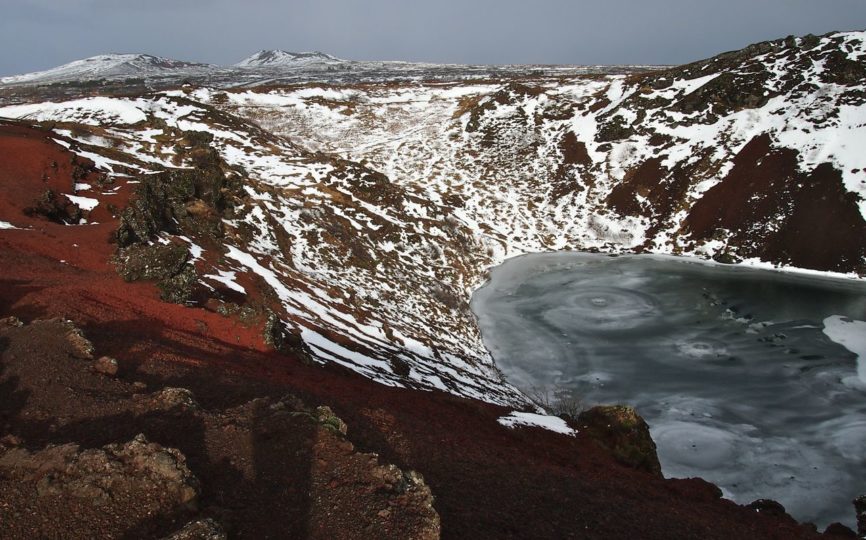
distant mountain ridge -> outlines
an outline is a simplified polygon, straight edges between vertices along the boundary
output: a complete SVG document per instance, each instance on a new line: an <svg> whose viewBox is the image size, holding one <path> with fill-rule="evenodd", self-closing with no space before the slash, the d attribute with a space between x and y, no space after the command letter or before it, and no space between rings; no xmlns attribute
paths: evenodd
<svg viewBox="0 0 866 540"><path fill-rule="evenodd" d="M42 71L0 78L0 83L9 84L35 82L53 82L76 79L81 80L105 78L132 77L143 75L166 74L181 71L203 71L217 67L209 64L182 61L146 54L117 54L113 53L95 56L71 62L57 67Z"/></svg>
<svg viewBox="0 0 866 540"><path fill-rule="evenodd" d="M238 63L234 64L234 67L250 68L255 67L272 67L316 63L337 63L346 61L333 56L319 51L301 52L292 52L281 50L261 50Z"/></svg>
<svg viewBox="0 0 866 540"><path fill-rule="evenodd" d="M439 64L422 62L345 60L320 51L294 52L277 49L263 49L232 65L219 65L182 61L145 54L107 54L74 61L48 70L0 78L0 104L21 102L15 87L31 87L26 93L31 100L34 91L44 93L45 98L58 98L58 85L68 88L63 95L74 98L83 87L110 85L120 90L129 84L127 79L139 79L149 89L168 89L187 83L197 86L229 88L239 85L251 87L263 84L293 84L315 82L334 84L404 80L464 80L547 74L553 77L592 74L634 73L658 69L663 66L503 65ZM11 92L9 102L2 94L6 91Z"/></svg>
<svg viewBox="0 0 866 540"><path fill-rule="evenodd" d="M205 75L239 68L248 69L265 69L294 68L326 64L342 63L346 61L320 51L302 52L292 52L281 50L262 50L231 66L222 66L211 64L184 61L140 53L128 54L105 54L74 61L48 70L0 78L0 84L54 83L58 82L162 76Z"/></svg>

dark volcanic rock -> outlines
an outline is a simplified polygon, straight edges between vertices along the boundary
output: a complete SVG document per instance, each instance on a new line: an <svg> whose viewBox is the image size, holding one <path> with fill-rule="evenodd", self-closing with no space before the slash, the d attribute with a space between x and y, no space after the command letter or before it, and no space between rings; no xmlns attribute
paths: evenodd
<svg viewBox="0 0 866 540"><path fill-rule="evenodd" d="M648 426L632 407L620 405L611 406L597 406L581 413L577 420L580 429L584 431L603 447L611 451L617 460L625 465L661 476L661 469L656 452L656 446L650 435Z"/></svg>
<svg viewBox="0 0 866 540"><path fill-rule="evenodd" d="M853 501L857 518L858 530L858 534L862 536L866 535L866 495L859 497Z"/></svg>
<svg viewBox="0 0 866 540"><path fill-rule="evenodd" d="M721 182L709 190L692 206L684 225L694 239L709 240L721 230L731 231L727 240L741 258L755 257L798 267L841 272L863 272L866 255L866 223L858 208L859 196L845 190L838 171L828 164L821 165L809 172L799 172L796 151L773 149L769 135L761 135L750 141L734 159L734 167Z"/></svg>
<svg viewBox="0 0 866 540"><path fill-rule="evenodd" d="M760 499L749 503L746 507L760 513L765 514L784 519L792 523L797 523L787 512L783 505L775 500L767 499Z"/></svg>
<svg viewBox="0 0 866 540"><path fill-rule="evenodd" d="M64 224L77 224L82 217L82 213L81 209L64 195L58 193L50 189L43 192L41 196L29 207L24 210L25 214L32 216L41 216L51 221Z"/></svg>

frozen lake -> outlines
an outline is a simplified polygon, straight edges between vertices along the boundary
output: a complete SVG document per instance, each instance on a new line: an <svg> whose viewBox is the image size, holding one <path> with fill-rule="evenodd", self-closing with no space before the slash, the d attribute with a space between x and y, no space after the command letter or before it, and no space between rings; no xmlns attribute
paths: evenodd
<svg viewBox="0 0 866 540"><path fill-rule="evenodd" d="M743 504L763 497L779 500L794 517L823 526L838 520L856 529L852 499L866 491L866 290L863 283L646 256L613 257L569 252L521 256L493 269L490 283L476 292L472 300L485 343L509 381L523 389L542 388L575 392L585 406L606 403L632 404L649 423L666 478L700 476L719 485L727 497Z"/></svg>

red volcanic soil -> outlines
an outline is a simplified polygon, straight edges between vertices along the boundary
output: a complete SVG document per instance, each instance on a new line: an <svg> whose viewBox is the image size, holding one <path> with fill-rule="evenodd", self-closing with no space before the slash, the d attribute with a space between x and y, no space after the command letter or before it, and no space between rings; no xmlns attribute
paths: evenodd
<svg viewBox="0 0 866 540"><path fill-rule="evenodd" d="M862 270L866 249L866 224L858 208L858 196L845 190L839 173L827 162L807 173L799 171L796 151L788 149L776 149L772 147L770 135L764 134L753 138L734 159L734 167L721 182L709 190L692 208L684 224L694 239L710 239L718 228L732 231L731 243L737 246L742 257L757 257L798 267L843 272Z"/></svg>
<svg viewBox="0 0 866 540"><path fill-rule="evenodd" d="M586 538L699 539L817 538L814 529L767 512L760 513L719 498L717 488L700 480L666 480L620 465L584 433L571 438L535 428L506 429L495 422L507 409L442 393L388 388L336 366L319 367L267 350L258 330L202 308L161 303L156 287L148 283L124 283L109 263L115 247L111 242L117 223L107 210L109 202L121 208L133 188L120 181L118 195L97 195L100 205L89 218L99 224L69 226L26 215L22 211L48 187L71 194L72 153L50 140L48 131L0 123L0 219L22 229L0 231L0 317L14 315L26 321L56 317L72 320L95 345L96 353L119 359L119 381L142 381L150 388L176 386L190 389L205 409L223 409L244 404L255 397L295 394L311 405L328 404L348 425L349 436L360 452L377 452L383 460L421 473L431 488L441 520L443 538ZM143 428L135 422L93 422L61 435L44 425L34 425L21 416L3 417L10 411L0 411L0 438L11 431L35 449L49 443L76 442L87 448L132 438ZM207 461L209 454L200 448L192 448L182 428L146 433L149 439ZM280 517L264 512L245 512L246 519L256 523L234 525L238 537L252 537L242 531L271 530L272 537L281 537ZM203 477L202 505L206 511L223 505L220 492Z"/></svg>

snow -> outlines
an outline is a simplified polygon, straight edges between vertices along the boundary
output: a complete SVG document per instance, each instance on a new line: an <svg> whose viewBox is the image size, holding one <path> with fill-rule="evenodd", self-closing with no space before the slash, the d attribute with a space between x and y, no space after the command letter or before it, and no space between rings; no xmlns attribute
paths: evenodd
<svg viewBox="0 0 866 540"><path fill-rule="evenodd" d="M526 426L543 428L557 433L574 436L577 432L568 426L566 422L561 418L555 416L524 412L514 411L508 415L501 417L497 420L500 424L510 428L514 428L520 426Z"/></svg>
<svg viewBox="0 0 866 540"><path fill-rule="evenodd" d="M330 55L316 51L310 52L289 52L281 50L261 50L245 59L235 64L235 67L248 68L300 66L304 65L320 63L330 64L343 62L344 61Z"/></svg>
<svg viewBox="0 0 866 540"><path fill-rule="evenodd" d="M706 84L719 76L719 73L709 75L692 79L684 79L678 80L669 87L677 90L682 90L684 95L689 95Z"/></svg>
<svg viewBox="0 0 866 540"><path fill-rule="evenodd" d="M861 383L866 383L866 321L855 320L838 315L834 315L827 318L823 321L824 325L823 333L831 340L841 345L853 353L857 355L857 377Z"/></svg>
<svg viewBox="0 0 866 540"><path fill-rule="evenodd" d="M200 246L192 241L191 239L186 236L181 235L177 237L183 240L189 244L189 250L192 261L200 260L205 250Z"/></svg>
<svg viewBox="0 0 866 540"><path fill-rule="evenodd" d="M9 229L20 229L8 222L2 221L0 221L0 230Z"/></svg>
<svg viewBox="0 0 866 540"><path fill-rule="evenodd" d="M131 125L146 120L146 116L144 112L128 101L114 98L102 97L92 97L57 103L52 102L12 106L0 108L0 117L43 121L76 122L84 124L101 126L119 124Z"/></svg>
<svg viewBox="0 0 866 540"><path fill-rule="evenodd" d="M143 54L105 54L78 60L44 71L0 78L0 84L42 83L69 80L88 80L104 78L137 77L144 75L161 74L205 70L213 68L205 64L198 64Z"/></svg>
<svg viewBox="0 0 866 540"><path fill-rule="evenodd" d="M99 205L99 200L87 197L71 195L66 195L68 199L85 211L91 211Z"/></svg>
<svg viewBox="0 0 866 540"><path fill-rule="evenodd" d="M232 271L228 271L218 270L218 274L205 274L203 277L216 281L225 285L232 290L246 295L246 289L234 281L235 280L236 272Z"/></svg>

